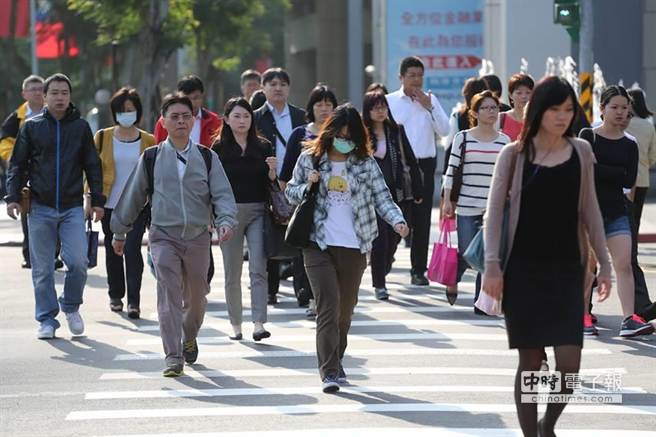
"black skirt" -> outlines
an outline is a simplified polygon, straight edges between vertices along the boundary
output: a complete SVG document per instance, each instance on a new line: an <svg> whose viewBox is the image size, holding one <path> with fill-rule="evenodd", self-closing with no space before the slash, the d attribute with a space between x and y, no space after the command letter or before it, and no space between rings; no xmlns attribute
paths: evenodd
<svg viewBox="0 0 656 437"><path fill-rule="evenodd" d="M511 256L505 271L504 280L503 308L510 348L540 348L548 346L571 345L583 346L583 323L584 307L583 284L583 267L576 262L562 263L548 263L524 260Z"/></svg>

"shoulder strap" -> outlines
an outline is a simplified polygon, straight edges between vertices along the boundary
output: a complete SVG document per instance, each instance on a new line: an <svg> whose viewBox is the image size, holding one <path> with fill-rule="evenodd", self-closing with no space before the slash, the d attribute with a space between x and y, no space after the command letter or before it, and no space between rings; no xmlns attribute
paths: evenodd
<svg viewBox="0 0 656 437"><path fill-rule="evenodd" d="M100 155L102 152L104 144L103 145L104 137L104 129L100 129L99 134L99 147L98 154Z"/></svg>
<svg viewBox="0 0 656 437"><path fill-rule="evenodd" d="M275 120L273 120L273 126L274 132L277 138L280 140L284 147L286 147L287 143L284 138L283 136L278 129L276 125ZM272 116L273 118L273 113Z"/></svg>
<svg viewBox="0 0 656 437"><path fill-rule="evenodd" d="M159 149L159 145L153 147L147 148L144 152L144 161L148 182L148 196L150 197L154 192L154 169L155 163Z"/></svg>
<svg viewBox="0 0 656 437"><path fill-rule="evenodd" d="M504 112L503 111L500 115L500 124L499 129L502 130L505 124L507 114Z"/></svg>
<svg viewBox="0 0 656 437"><path fill-rule="evenodd" d="M208 175L210 173L212 165L212 157L210 149L201 145L197 145L200 152L203 157L206 167Z"/></svg>

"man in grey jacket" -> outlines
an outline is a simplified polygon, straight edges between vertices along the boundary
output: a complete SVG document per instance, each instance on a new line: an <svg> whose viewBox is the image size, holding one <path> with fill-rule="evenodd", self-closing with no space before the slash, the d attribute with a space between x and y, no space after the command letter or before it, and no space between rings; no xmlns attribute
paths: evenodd
<svg viewBox="0 0 656 437"><path fill-rule="evenodd" d="M237 209L232 190L218 157L214 152L190 141L190 133L193 126L193 109L191 101L182 95L171 95L164 100L161 111L168 138L160 144L145 151L131 175L112 216L111 229L114 234L113 246L116 253L122 256L126 234L150 197L151 207L151 227L149 233L149 242L157 279L158 315L166 363L163 376L176 377L183 374L183 362L194 363L198 355L197 335L204 317L209 289L207 278L211 237L207 230L213 215L220 241L228 240L236 223Z"/></svg>

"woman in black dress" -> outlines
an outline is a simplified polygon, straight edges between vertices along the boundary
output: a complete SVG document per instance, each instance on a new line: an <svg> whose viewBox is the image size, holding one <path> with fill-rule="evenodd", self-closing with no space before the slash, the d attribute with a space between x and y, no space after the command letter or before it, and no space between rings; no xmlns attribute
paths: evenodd
<svg viewBox="0 0 656 437"><path fill-rule="evenodd" d="M483 290L494 298L500 299L503 291L503 305L510 348L519 350L519 363L515 383L515 400L521 427L525 436L552 436L555 425L566 404L549 403L544 418L537 422L537 404L522 402L521 371L539 371L545 347L554 346L557 370L563 375L579 371L583 335L583 273L587 260L588 240L597 254L600 262L599 300L607 299L610 289L610 270L601 215L596 199L592 166L595 158L588 143L572 137L571 127L577 111L576 96L570 85L563 79L552 76L541 80L535 88L527 108L525 124L519 140L504 147L497 161L488 202L485 231L486 263L483 279ZM508 214L507 258L503 260L500 251L504 204L509 196L510 202ZM562 394L572 393L563 386Z"/></svg>

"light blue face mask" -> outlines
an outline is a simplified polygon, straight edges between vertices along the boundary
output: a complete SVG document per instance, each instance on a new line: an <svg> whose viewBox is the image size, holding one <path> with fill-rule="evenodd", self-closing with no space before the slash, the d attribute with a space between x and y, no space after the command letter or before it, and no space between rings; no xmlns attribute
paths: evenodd
<svg viewBox="0 0 656 437"><path fill-rule="evenodd" d="M355 146L355 145L352 141L343 139L344 138L334 138L333 143L333 147L339 152L346 155L347 154L354 150Z"/></svg>

